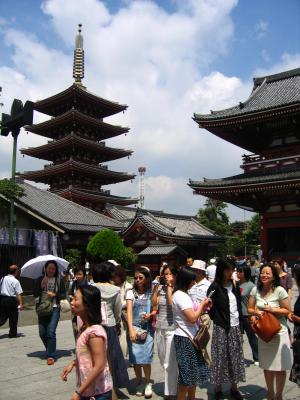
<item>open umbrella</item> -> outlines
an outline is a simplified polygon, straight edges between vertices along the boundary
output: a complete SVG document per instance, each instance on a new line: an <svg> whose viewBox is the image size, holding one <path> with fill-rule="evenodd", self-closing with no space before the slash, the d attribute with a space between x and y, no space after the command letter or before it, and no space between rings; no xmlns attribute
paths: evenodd
<svg viewBox="0 0 300 400"><path fill-rule="evenodd" d="M54 261L57 263L58 267L59 273L62 273L67 270L69 263L68 261L62 258L55 256L48 254L50 255L42 255L32 259L28 261L22 266L20 275L21 277L25 277L33 279L37 279L38 278L44 274L44 267L46 262L49 261Z"/></svg>

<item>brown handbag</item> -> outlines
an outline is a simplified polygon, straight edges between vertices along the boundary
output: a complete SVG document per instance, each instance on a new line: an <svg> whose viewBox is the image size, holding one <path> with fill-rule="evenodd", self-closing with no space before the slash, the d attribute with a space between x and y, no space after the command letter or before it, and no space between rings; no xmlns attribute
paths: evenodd
<svg viewBox="0 0 300 400"><path fill-rule="evenodd" d="M251 325L254 331L262 340L266 342L270 342L275 335L280 331L281 327L279 320L271 313L267 311L264 311L264 313L258 317L256 319Z"/></svg>

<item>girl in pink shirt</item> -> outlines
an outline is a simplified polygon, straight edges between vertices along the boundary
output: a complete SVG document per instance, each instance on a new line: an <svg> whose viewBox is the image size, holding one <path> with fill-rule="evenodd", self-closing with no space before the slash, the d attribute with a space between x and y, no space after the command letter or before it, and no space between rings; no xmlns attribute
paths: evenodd
<svg viewBox="0 0 300 400"><path fill-rule="evenodd" d="M104 328L100 325L101 321L101 316L99 311L101 308L101 301L100 292L95 286L88 286L84 287L80 286L76 291L73 299L71 305L73 313L81 318L83 322L81 330L76 343L76 360L68 364L63 370L61 377L65 382L68 375L76 365L77 379L77 388L71 397L71 400L90 400L91 398L97 400L111 400L112 396L112 381L107 360L107 337Z"/></svg>

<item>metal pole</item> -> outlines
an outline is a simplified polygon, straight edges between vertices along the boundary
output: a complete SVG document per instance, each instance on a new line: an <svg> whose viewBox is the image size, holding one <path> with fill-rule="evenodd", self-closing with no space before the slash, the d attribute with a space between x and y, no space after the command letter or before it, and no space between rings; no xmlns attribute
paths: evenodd
<svg viewBox="0 0 300 400"><path fill-rule="evenodd" d="M12 132L13 140L13 145L12 164L12 168L11 181L15 183L16 165L17 144L17 139L20 132L20 129L19 129ZM10 213L9 234L9 244L13 245L14 243L14 239L15 221L14 204L14 200L15 199L11 198L10 205Z"/></svg>

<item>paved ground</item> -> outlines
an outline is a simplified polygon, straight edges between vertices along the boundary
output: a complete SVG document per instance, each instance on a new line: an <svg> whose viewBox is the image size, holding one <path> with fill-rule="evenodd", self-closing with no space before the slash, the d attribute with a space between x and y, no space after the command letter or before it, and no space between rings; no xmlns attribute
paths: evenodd
<svg viewBox="0 0 300 400"><path fill-rule="evenodd" d="M70 398L75 386L75 378L74 373L67 382L62 382L59 376L63 367L73 358L74 342L70 320L60 321L57 332L58 344L58 359L54 366L47 366L41 342L38 335L38 329L36 325L36 317L30 301L27 301L26 311L21 312L20 319L20 337L15 339L9 339L7 335L8 331L6 325L0 329L0 400L45 400L50 398L54 400L66 400ZM262 370L252 364L247 338L244 345L247 381L239 386L246 399L257 400L265 399L264 380ZM153 389L154 389L153 399L161 399L163 392L163 372L158 362L157 356L155 353L152 376L154 381ZM284 400L300 400L300 389L288 380L284 392ZM133 369L129 368L131 386L129 392L124 390L119 398L128 399L141 399L134 395L134 374ZM197 390L197 399L212 400L213 388L210 384ZM225 387L224 399L228 399L228 387ZM294 298L298 295L295 289ZM66 314L62 318L67 319Z"/></svg>

